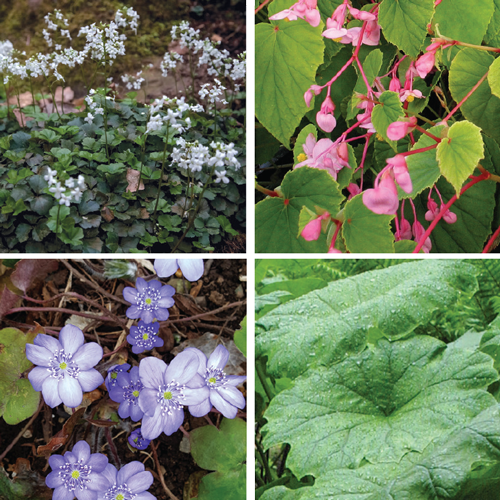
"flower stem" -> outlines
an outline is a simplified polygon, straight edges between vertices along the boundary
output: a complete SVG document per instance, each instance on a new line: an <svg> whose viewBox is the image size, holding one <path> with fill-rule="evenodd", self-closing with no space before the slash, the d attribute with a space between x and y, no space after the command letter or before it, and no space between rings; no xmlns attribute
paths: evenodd
<svg viewBox="0 0 500 500"><path fill-rule="evenodd" d="M497 240L500 234L500 225L493 234L488 241L487 245L483 249L482 253L489 253Z"/></svg>
<svg viewBox="0 0 500 500"><path fill-rule="evenodd" d="M279 197L279 195L276 191L267 189L261 186L256 182L255 185L255 189L260 192L267 195L267 196L274 197Z"/></svg>
<svg viewBox="0 0 500 500"><path fill-rule="evenodd" d="M426 135L434 140L439 143L440 141L441 143L442 139L430 133L421 127L417 125L416 126L415 128L422 133Z"/></svg>
<svg viewBox="0 0 500 500"><path fill-rule="evenodd" d="M164 170L165 169L166 155L167 146L168 146L169 127L167 125L167 128L165 140L165 145L163 153L162 166L160 176L158 189L155 206L153 214L153 217L155 217L157 212L158 204L159 206L159 200L160 196ZM140 183L140 178L139 181Z"/></svg>

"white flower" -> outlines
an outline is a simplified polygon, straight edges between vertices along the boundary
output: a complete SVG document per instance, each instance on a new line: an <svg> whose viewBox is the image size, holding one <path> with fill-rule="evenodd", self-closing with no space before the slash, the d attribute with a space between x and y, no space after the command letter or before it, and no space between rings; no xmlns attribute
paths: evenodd
<svg viewBox="0 0 500 500"><path fill-rule="evenodd" d="M214 182L216 183L220 183L221 181L226 184L230 183L229 182L229 180L226 176L226 170L221 171L217 171L217 169L215 172L216 178Z"/></svg>
<svg viewBox="0 0 500 500"><path fill-rule="evenodd" d="M94 116L90 113L88 113L87 117L83 120L90 124L92 124L94 119Z"/></svg>
<svg viewBox="0 0 500 500"><path fill-rule="evenodd" d="M59 183L58 181L55 187L53 187L49 188L49 191L55 195L53 196L57 199L60 199L62 195L62 194L65 190L61 185L60 181Z"/></svg>

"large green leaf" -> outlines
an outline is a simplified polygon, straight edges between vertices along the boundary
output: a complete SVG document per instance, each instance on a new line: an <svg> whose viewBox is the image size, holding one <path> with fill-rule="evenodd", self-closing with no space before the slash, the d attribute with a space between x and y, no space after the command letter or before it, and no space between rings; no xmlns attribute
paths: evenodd
<svg viewBox="0 0 500 500"><path fill-rule="evenodd" d="M398 188L399 199L408 198L413 198L425 189L434 185L441 175L436 156L436 150L432 149L427 151L405 157L412 182L413 191L409 194ZM411 149L414 150L436 145L436 141L423 133L420 138ZM439 138L443 126L437 126L430 129L428 131Z"/></svg>
<svg viewBox="0 0 500 500"><path fill-rule="evenodd" d="M0 331L0 414L8 424L14 425L33 415L39 405L40 393L35 391L26 377L23 378L23 372L27 371L33 364L26 358L25 349L26 343L32 342L36 334L26 334L14 328L7 328Z"/></svg>
<svg viewBox="0 0 500 500"><path fill-rule="evenodd" d="M466 121L461 121L453 124L449 129L447 135L438 145L436 154L441 172L448 181L452 184L455 189L457 196L460 196L460 191L463 183L474 171L477 166L480 159L484 157L484 146L480 128L471 123Z"/></svg>
<svg viewBox="0 0 500 500"><path fill-rule="evenodd" d="M416 57L420 52L427 33L427 26L430 22L434 11L434 0L383 0L380 6L379 13L379 21L386 39L395 45L401 50L412 57Z"/></svg>
<svg viewBox="0 0 500 500"><path fill-rule="evenodd" d="M282 486L273 488L264 493L261 500L427 500L442 500L459 499L466 500L493 500L495 496L485 496L463 497L459 494L462 488L467 488L468 479L475 464L482 460L487 464L498 464L500 452L500 412L496 404L482 412L469 422L456 425L449 431L445 432L422 452L409 451L399 463L383 464L367 464L357 469L341 469L333 470L316 479L314 487L289 490Z"/></svg>
<svg viewBox="0 0 500 500"><path fill-rule="evenodd" d="M396 141L390 140L387 135L387 127L391 124L404 116L404 113L401 101L400 102L399 93L388 91L382 93L378 99L380 103L375 106L372 112L372 123L377 132L388 142L395 151L397 151Z"/></svg>
<svg viewBox="0 0 500 500"><path fill-rule="evenodd" d="M488 27L486 36L485 37L485 42L490 45L498 47L500 43L500 0L494 0L494 12L492 18Z"/></svg>
<svg viewBox="0 0 500 500"><path fill-rule="evenodd" d="M320 290L309 293L279 306L257 321L256 356L268 355L268 372L275 377L294 377L304 372L309 366L317 364L327 365L342 360L350 353L357 353L365 347L367 331L375 326L391 337L406 335L418 326L429 321L437 310L442 310L456 301L459 296L471 296L477 289L477 269L469 264L459 261L432 261L400 264L387 269L368 272L355 277L337 281Z"/></svg>
<svg viewBox="0 0 500 500"><path fill-rule="evenodd" d="M433 24L439 24L439 32L443 35L452 39L473 44L481 44L484 37L493 14L494 9L493 0L474 0L474 3L467 0L443 0L436 8L436 12L433 19Z"/></svg>
<svg viewBox="0 0 500 500"><path fill-rule="evenodd" d="M470 48L464 48L454 58L450 69L449 84L451 93L456 102L460 102L488 71L494 60L493 56L484 51L475 50ZM487 78L481 84L462 106L461 111L467 119L483 129L485 133L498 140L500 139L500 121L498 117L500 113L500 99L492 94Z"/></svg>
<svg viewBox="0 0 500 500"><path fill-rule="evenodd" d="M498 379L498 372L494 369L491 357L476 351L449 346L432 337L416 336L410 339L391 342L384 339L379 340L375 346L330 367L319 367L296 379L293 388L283 391L272 400L265 415L268 422L263 429L265 448L281 443L288 443L292 446L286 464L298 478L310 474L317 477L333 469L344 468L358 468L364 460L373 463L399 462L410 450L421 452L435 439L458 424L465 424L484 410L497 403L487 389L488 385Z"/></svg>
<svg viewBox="0 0 500 500"><path fill-rule="evenodd" d="M494 60L489 69L488 76L488 82L490 86L492 94L493 94L497 97L500 97L500 59L498 58Z"/></svg>
<svg viewBox="0 0 500 500"><path fill-rule="evenodd" d="M286 146L289 147L289 140L295 129L308 109L303 97L308 88L315 83L316 70L323 61L324 45L321 35L323 25L314 28L301 19L291 22L284 20L258 24L255 32L256 74L256 91L255 106L257 118L272 134ZM275 0L269 7L270 15L290 7L290 0Z"/></svg>
<svg viewBox="0 0 500 500"><path fill-rule="evenodd" d="M325 234L318 241L308 242L301 237L297 237L300 210L305 206L314 211L316 206L323 208L334 216L338 213L341 202L344 198L340 191L337 183L329 173L323 170L306 167L302 167L291 171L286 174L281 187L283 198L268 198L260 202L256 206L255 224L256 228L256 252L324 252L328 250Z"/></svg>
<svg viewBox="0 0 500 500"><path fill-rule="evenodd" d="M390 221L395 217L392 215L382 215L376 214L367 208L362 201L362 194L356 196L347 202L344 209L344 222L342 226L342 234L347 250L352 253L390 253L394 252L394 236L390 227Z"/></svg>

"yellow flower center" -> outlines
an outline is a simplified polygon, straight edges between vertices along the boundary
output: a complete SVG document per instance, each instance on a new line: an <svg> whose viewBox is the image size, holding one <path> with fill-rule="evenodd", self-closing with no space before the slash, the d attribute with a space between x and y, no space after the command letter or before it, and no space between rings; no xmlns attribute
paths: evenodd
<svg viewBox="0 0 500 500"><path fill-rule="evenodd" d="M117 377L117 373L115 372L114 372L111 374L111 378L114 379L118 378Z"/></svg>
<svg viewBox="0 0 500 500"><path fill-rule="evenodd" d="M143 339L144 340L148 340L149 336L146 332L145 335L144 333L142 337Z"/></svg>
<svg viewBox="0 0 500 500"><path fill-rule="evenodd" d="M138 390L134 390L136 391L132 391L134 392L132 393L134 397L138 397L139 396L139 392Z"/></svg>
<svg viewBox="0 0 500 500"><path fill-rule="evenodd" d="M333 41L337 42L341 42L342 38L343 37L338 37L340 38L333 39Z"/></svg>
<svg viewBox="0 0 500 500"><path fill-rule="evenodd" d="M120 493L116 496L116 500L124 500L125 497L124 496L122 493Z"/></svg>
<svg viewBox="0 0 500 500"><path fill-rule="evenodd" d="M151 305L152 301L152 300L151 298L147 298L146 297L145 302L147 305Z"/></svg>
<svg viewBox="0 0 500 500"><path fill-rule="evenodd" d="M376 135L377 140L379 140L381 142L385 141L384 140L384 139L378 132Z"/></svg>
<svg viewBox="0 0 500 500"><path fill-rule="evenodd" d="M215 377L211 377L210 379L209 377L209 382L213 384L214 383L216 383L216 379Z"/></svg>
<svg viewBox="0 0 500 500"><path fill-rule="evenodd" d="M78 479L80 475L79 471L78 470L74 470L71 474L71 477L74 479Z"/></svg>
<svg viewBox="0 0 500 500"><path fill-rule="evenodd" d="M298 162L302 162L306 160L307 158L307 157L304 153L300 153L297 157Z"/></svg>
<svg viewBox="0 0 500 500"><path fill-rule="evenodd" d="M165 394L163 395L164 399L168 400L172 399L172 393L169 391L163 393Z"/></svg>
<svg viewBox="0 0 500 500"><path fill-rule="evenodd" d="M60 364L60 369L65 370L67 367L67 363L63 362L61 363Z"/></svg>
<svg viewBox="0 0 500 500"><path fill-rule="evenodd" d="M414 96L412 95L408 95L406 99L407 102L413 102L414 100Z"/></svg>

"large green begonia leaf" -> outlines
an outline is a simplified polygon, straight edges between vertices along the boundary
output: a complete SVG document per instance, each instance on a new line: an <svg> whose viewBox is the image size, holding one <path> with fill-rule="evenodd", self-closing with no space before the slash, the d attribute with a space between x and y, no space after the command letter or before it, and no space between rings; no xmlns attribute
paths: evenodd
<svg viewBox="0 0 500 500"><path fill-rule="evenodd" d="M421 452L435 439L458 424L464 425L484 410L497 403L486 388L499 377L490 356L473 350L458 348L428 336L416 336L407 340L391 341L382 339L374 346L333 366L314 368L296 380L293 388L283 391L272 400L265 415L268 422L263 429L265 448L281 443L288 443L292 446L286 464L298 478L310 474L316 477L338 468L358 468L364 460L374 464L378 463L399 462L410 450Z"/></svg>
<svg viewBox="0 0 500 500"><path fill-rule="evenodd" d="M404 336L412 332L416 327L429 321L437 310L442 310L456 301L459 296L471 296L477 289L477 268L461 261L424 261L401 264L387 269L369 272L350 278L330 283L327 287L304 295L279 306L258 320L255 345L256 356L268 356L268 374L277 377L295 377L304 372L312 365L320 364L327 365L343 360L347 355L360 352L365 347L367 332L375 326L392 338Z"/></svg>
<svg viewBox="0 0 500 500"><path fill-rule="evenodd" d="M282 197L267 198L256 205L255 225L257 235L256 252L326 252L328 248L324 233L317 241L307 242L303 237L297 237L299 225L299 215L303 205L315 212L315 206L325 209L332 215L336 215L344 198L340 191L337 183L329 173L323 170L307 167L301 167L286 173L281 186Z"/></svg>
<svg viewBox="0 0 500 500"><path fill-rule="evenodd" d="M387 135L387 130L388 126L404 116L403 108L398 93L389 91L382 93L378 99L380 103L375 106L372 112L372 123L377 132L390 144L394 151L397 151L397 146L396 141L390 140Z"/></svg>
<svg viewBox="0 0 500 500"><path fill-rule="evenodd" d="M303 97L308 88L315 83L316 69L323 63L324 45L321 35L323 24L314 28L305 21L300 19L290 22L284 20L261 23L256 26L255 39L256 69L256 84L255 107L258 120L280 141L289 148L289 140L308 108ZM290 0L276 0L269 5L269 16L291 6Z"/></svg>
<svg viewBox="0 0 500 500"><path fill-rule="evenodd" d="M379 13L379 24L381 25L385 38L411 57L416 57L420 52L427 33L427 26L431 21L434 11L434 0L383 0L380 6Z"/></svg>

